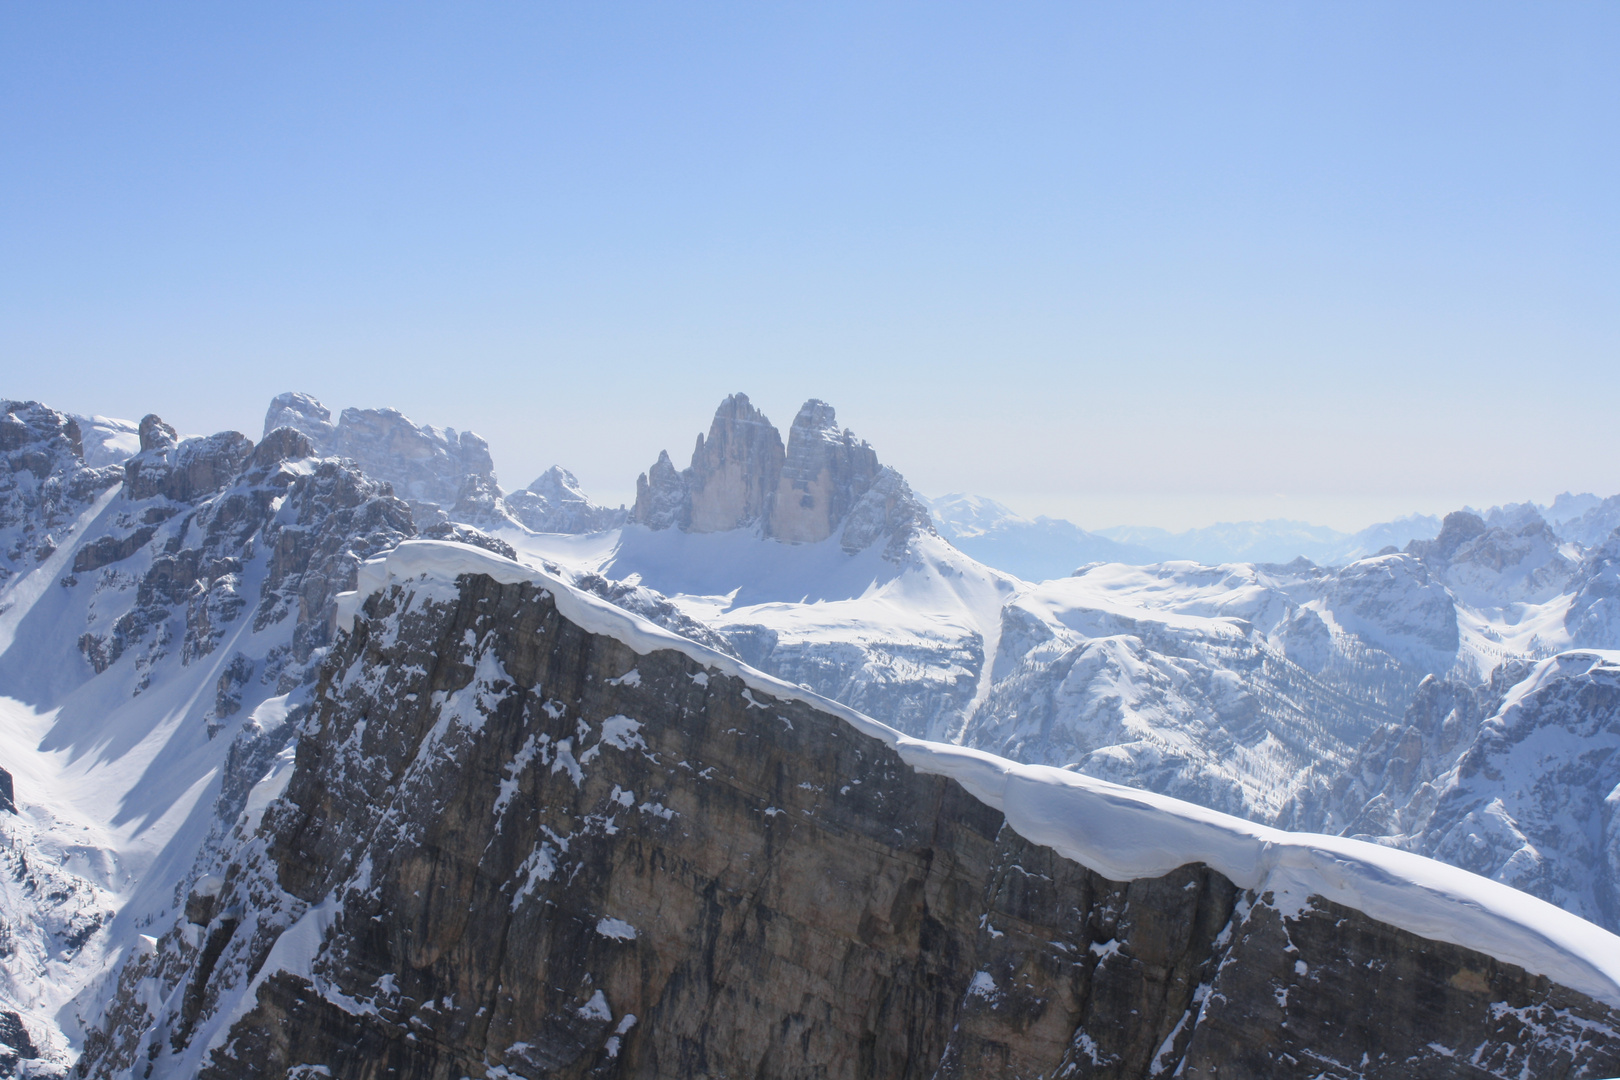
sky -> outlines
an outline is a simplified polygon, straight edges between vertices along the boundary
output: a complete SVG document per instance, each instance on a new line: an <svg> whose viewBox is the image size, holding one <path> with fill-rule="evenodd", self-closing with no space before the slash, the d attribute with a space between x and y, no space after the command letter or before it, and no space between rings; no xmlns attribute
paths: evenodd
<svg viewBox="0 0 1620 1080"><path fill-rule="evenodd" d="M1093 527L1287 517L1348 529L1403 514L1620 488L1620 430L1613 409L1620 345L1620 4L668 3L89 5L23 1L0 6L0 395L126 418L156 411L184 432L259 431L271 395L298 388L337 408L394 406L419 421L482 433L509 489L561 462L602 502L622 502L661 448L683 463L722 396L744 390L784 429L805 398L824 398L922 493L970 492Z"/></svg>

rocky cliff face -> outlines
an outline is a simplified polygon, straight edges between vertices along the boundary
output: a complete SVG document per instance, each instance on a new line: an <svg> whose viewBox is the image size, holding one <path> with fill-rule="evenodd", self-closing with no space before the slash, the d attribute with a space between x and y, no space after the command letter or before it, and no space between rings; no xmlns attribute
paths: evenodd
<svg viewBox="0 0 1620 1080"><path fill-rule="evenodd" d="M279 427L291 427L306 435L319 456L347 458L369 477L391 484L396 495L410 503L422 529L444 521L448 512L458 521L477 525L499 523L506 515L487 442L472 432L416 424L396 409L345 409L334 423L329 410L308 394L286 393L274 398L266 414L265 434Z"/></svg>
<svg viewBox="0 0 1620 1080"><path fill-rule="evenodd" d="M750 525L769 516L774 503L773 481L782 474L784 451L780 435L765 416L750 403L746 395L736 394L725 399L716 412L707 440L700 434L693 452L689 483L690 517L685 527L694 532L721 532Z"/></svg>
<svg viewBox="0 0 1620 1080"><path fill-rule="evenodd" d="M559 583L464 574L453 584L417 576L374 595L328 659L292 765L250 798L221 880L198 885L179 924L125 968L105 1025L87 1044L78 1075L257 1077L823 1076L1594 1077L1620 1069L1620 1013L1478 952L1421 939L1334 903L1279 904L1195 863L1162 877L1115 883L1028 841L949 778L916 772L887 745L804 701L774 696L685 652L589 631L560 608Z"/></svg>
<svg viewBox="0 0 1620 1080"><path fill-rule="evenodd" d="M636 503L629 520L654 529L677 528L703 534L756 526L763 536L791 543L816 543L838 534L846 552L863 551L881 538L890 542L885 552L898 560L914 530L933 531L927 510L898 473L880 464L872 447L837 425L833 407L814 398L804 405L794 420L785 449L778 431L744 394L727 396L716 412L707 438L699 434L690 467L678 471L666 452L638 479Z"/></svg>
<svg viewBox="0 0 1620 1080"><path fill-rule="evenodd" d="M338 460L316 458L308 437L290 428L274 429L257 445L236 432L183 440L155 414L138 425L139 450L121 464L96 468L84 460L74 421L39 405L11 407L0 430L15 467L0 470L0 519L6 520L13 578L0 583L0 689L6 767L19 769L0 831L0 1029L10 1012L28 1043L0 1034L16 1060L0 1049L0 1075L57 1076L71 1059L70 1035L82 1016L102 1016L95 980L135 942L183 878L200 876L220 838L210 830L235 820L245 795L289 736L288 703L302 694L332 637L334 596L353 585L360 562L414 534L410 511L387 487Z"/></svg>

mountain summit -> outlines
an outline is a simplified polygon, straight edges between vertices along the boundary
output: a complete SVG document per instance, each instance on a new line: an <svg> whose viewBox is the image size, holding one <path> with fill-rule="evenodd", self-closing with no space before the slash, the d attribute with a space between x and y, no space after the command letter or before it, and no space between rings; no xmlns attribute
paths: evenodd
<svg viewBox="0 0 1620 1080"><path fill-rule="evenodd" d="M847 429L839 430L833 406L814 398L803 404L790 428L785 448L779 430L740 392L726 397L717 408L708 436L698 435L689 467L677 471L666 450L637 482L637 497L630 521L655 530L674 528L693 533L711 533L753 527L764 537L791 543L817 543L838 533L843 548L850 553L864 550L881 538L888 538L885 556L897 560L916 531L934 532L927 510L897 471L880 463L874 449Z"/></svg>

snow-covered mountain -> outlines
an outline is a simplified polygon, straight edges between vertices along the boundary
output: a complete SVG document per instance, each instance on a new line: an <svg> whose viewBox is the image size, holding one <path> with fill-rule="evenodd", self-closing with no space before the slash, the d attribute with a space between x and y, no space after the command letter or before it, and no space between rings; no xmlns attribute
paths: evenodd
<svg viewBox="0 0 1620 1080"><path fill-rule="evenodd" d="M602 599L768 679L863 712L909 736L1159 792L1267 825L1326 830L1452 861L1612 926L1619 875L1608 795L1620 782L1607 695L1620 643L1620 535L1586 545L1568 531L1599 520L1608 501L1568 496L1555 523L1530 504L1451 514L1426 537L1337 567L1294 563L1098 562L1038 583L989 567L964 549L1009 517L987 500L944 500L941 523L872 447L838 426L831 405L807 401L785 437L741 394L725 399L682 470L664 453L642 478L633 510L595 507L566 470L554 467L523 492L502 492L484 440L377 408L332 414L306 394L277 397L258 444L235 432L184 440L154 415L139 422L72 417L33 403L4 403L0 431L0 797L10 880L0 891L12 951L0 954L0 1067L53 1075L85 1046L107 1061L162 1040L185 1046L223 1000L209 973L238 955L242 889L270 864L259 832L314 710L339 622L336 595L354 584L362 561L420 535L476 546L583 597ZM261 893L251 938L267 948L304 910ZM375 694L407 675L349 660L356 694ZM139 988L105 1008L114 981Z"/></svg>
<svg viewBox="0 0 1620 1080"><path fill-rule="evenodd" d="M764 415L739 393L722 401L706 435L700 434L689 467L677 471L665 452L639 481L637 504L627 525L589 536L543 535L507 527L496 534L527 558L654 591L688 617L718 634L728 651L764 671L818 691L914 733L938 735L960 725L983 691L987 656L994 652L1001 606L1020 583L974 561L937 536L926 509L899 474L879 461L872 447L837 426L833 407L812 399L800 410L785 440Z"/></svg>
<svg viewBox="0 0 1620 1080"><path fill-rule="evenodd" d="M988 569L905 512L902 527L850 544L836 511L803 543L773 535L772 507L797 438L821 448L861 446L831 423L831 409L810 402L784 445L775 428L740 395L723 402L687 469L677 471L666 453L644 478L636 514L627 526L588 536L534 535L510 528L499 533L524 558L639 588L715 634L724 649L767 672L855 706L909 734L952 741L1028 762L1064 766L1263 821L1330 827L1306 812L1324 778L1347 770L1381 729L1400 724L1425 677L1476 685L1504 662L1534 661L1574 646L1620 647L1613 554L1558 540L1537 513L1451 514L1435 537L1331 569L1300 561L1285 565L1107 564L1032 585ZM992 531L1004 515L987 500L946 502L960 532ZM872 453L856 471L841 463L823 466L824 476L874 476L884 471ZM853 506L859 495L844 491L835 505Z"/></svg>
<svg viewBox="0 0 1620 1080"><path fill-rule="evenodd" d="M332 632L334 596L352 585L359 562L415 533L409 509L383 485L335 459L318 459L300 433L283 428L256 445L236 432L183 441L155 415L138 424L138 450L121 465L91 466L78 421L34 403L5 402L0 411L0 743L15 813L0 815L10 873L0 891L7 945L0 953L0 1016L10 1015L31 1046L25 1068L38 1076L61 1072L85 1033L101 1021L105 975L146 947L148 928L171 921L188 883L199 880L244 798L290 735L289 716L323 657Z"/></svg>
<svg viewBox="0 0 1620 1080"><path fill-rule="evenodd" d="M1431 538L1439 531L1440 519L1426 515L1413 515L1351 533L1285 519L1250 522L1222 523L1176 533L1158 528L1123 526L1100 529L1097 534L1119 541L1167 553L1167 557L1217 565L1230 562L1285 563L1301 557L1322 565L1342 565L1377 553L1387 547L1403 548L1412 541Z"/></svg>
<svg viewBox="0 0 1620 1080"><path fill-rule="evenodd" d="M1343 565L1389 548L1402 549L1412 541L1434 538L1442 525L1438 517L1416 515L1378 524L1353 533L1282 519L1254 522L1223 523L1176 533L1153 527L1117 526L1089 532L1069 521L1042 516L1027 519L994 500L972 495L954 494L927 501L941 534L978 560L1032 582L1065 576L1092 562L1116 562L1143 565L1179 560L1215 565L1238 562L1283 564L1301 557L1323 566Z"/></svg>
<svg viewBox="0 0 1620 1080"><path fill-rule="evenodd" d="M388 483L409 505L419 529L429 535L453 522L489 528L517 524L529 530L572 533L589 532L620 525L626 516L622 508L616 511L590 503L572 473L558 465L550 468L525 489L508 495L500 489L487 442L473 432L418 424L394 409L344 409L335 423L329 410L311 395L290 392L275 397L268 409L263 430L266 437L279 427L293 428L307 436L317 455L347 459L368 476Z"/></svg>
<svg viewBox="0 0 1620 1080"><path fill-rule="evenodd" d="M1536 663L1504 662L1484 685L1453 679L1426 678L1402 721L1379 729L1348 767L1333 774L1327 791L1306 797L1296 824L1380 842L1438 858L1542 897L1612 930L1620 926L1620 826L1614 798L1620 767L1620 652L1570 651Z"/></svg>

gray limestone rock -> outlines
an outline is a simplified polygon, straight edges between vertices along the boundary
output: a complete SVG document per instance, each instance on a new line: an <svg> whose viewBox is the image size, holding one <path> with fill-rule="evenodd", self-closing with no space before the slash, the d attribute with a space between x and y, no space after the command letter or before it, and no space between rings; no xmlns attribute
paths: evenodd
<svg viewBox="0 0 1620 1080"><path fill-rule="evenodd" d="M690 467L678 471L666 452L638 479L636 503L629 521L655 529L673 528L702 533L756 527L763 536L791 543L815 543L839 534L843 548L852 554L883 540L885 557L900 562L914 533L934 530L926 507L895 470L882 466L870 445L837 426L835 411L827 403L812 399L801 408L791 428L785 449L775 426L741 394L733 394L720 403L707 437L698 436Z"/></svg>
<svg viewBox="0 0 1620 1080"><path fill-rule="evenodd" d="M638 477L636 500L630 518L632 522L656 530L674 527L684 528L690 520L690 495L685 476L675 468L666 450L662 452L647 472Z"/></svg>
<svg viewBox="0 0 1620 1080"><path fill-rule="evenodd" d="M686 528L693 532L721 532L751 525L770 515L777 480L784 465L784 451L780 435L765 416L741 393L726 397L717 410L706 441L701 433L697 438L688 475L690 518Z"/></svg>
<svg viewBox="0 0 1620 1080"><path fill-rule="evenodd" d="M416 424L396 409L345 409L334 424L329 410L309 394L287 393L274 398L266 416L266 435L278 427L291 427L306 435L319 455L348 458L368 476L391 483L397 495L411 503L428 503L450 509L467 499L477 513L481 494L498 517L500 492L487 442L474 433Z"/></svg>
<svg viewBox="0 0 1620 1080"><path fill-rule="evenodd" d="M188 503L220 491L247 462L254 449L253 442L239 433L229 432L177 442L174 430L154 415L147 415L140 425L141 451L124 463L125 497L134 501L160 497L178 503Z"/></svg>
<svg viewBox="0 0 1620 1080"><path fill-rule="evenodd" d="M857 441L850 431L838 429L834 407L814 398L802 406L790 429L786 457L777 486L776 497L767 527L767 535L789 542L814 542L828 538L859 498L866 494L877 477L879 465L875 451L865 441Z"/></svg>

